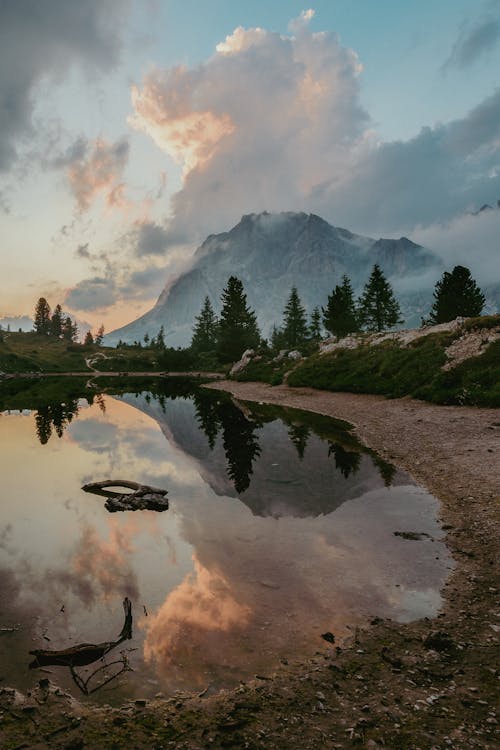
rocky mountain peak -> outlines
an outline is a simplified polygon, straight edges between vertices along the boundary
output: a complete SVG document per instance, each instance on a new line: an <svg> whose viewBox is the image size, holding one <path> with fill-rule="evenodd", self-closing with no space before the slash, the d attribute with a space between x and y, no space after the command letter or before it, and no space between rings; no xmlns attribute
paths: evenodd
<svg viewBox="0 0 500 750"><path fill-rule="evenodd" d="M441 270L440 262L434 254L405 237L397 239L375 239L358 235L345 228L335 227L314 213L294 212L271 213L246 214L230 231L208 236L194 254L191 268L174 281L170 281L153 309L129 325L107 335L105 343L113 345L120 339L130 341L142 339L146 331L151 337L163 324L167 345L177 346L189 344L195 316L199 313L205 296L209 297L216 311L220 310L220 296L230 274L238 276L244 284L249 303L256 311L262 332L266 337L275 323L280 325L283 308L292 286L296 286L302 301L309 313L316 305L325 306L328 295L345 273L349 276L356 292L361 291L374 263L378 263L397 288L398 279L421 275L434 268L437 278ZM431 290L426 290L430 300Z"/></svg>

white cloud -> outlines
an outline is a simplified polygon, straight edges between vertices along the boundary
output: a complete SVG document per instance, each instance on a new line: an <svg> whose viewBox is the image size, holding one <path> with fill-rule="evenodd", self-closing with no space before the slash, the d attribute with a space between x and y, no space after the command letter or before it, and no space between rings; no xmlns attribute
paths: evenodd
<svg viewBox="0 0 500 750"><path fill-rule="evenodd" d="M470 269L473 276L479 284L485 287L500 283L500 209L485 210L477 215L465 214L456 217L449 222L437 223L425 228L419 228L414 232L413 239L421 244L432 248L439 254L448 270L457 264L466 266Z"/></svg>
<svg viewBox="0 0 500 750"><path fill-rule="evenodd" d="M242 214L254 211L306 209L312 189L335 176L341 180L358 152L366 147L368 116L360 104L358 78L361 68L357 54L343 47L334 33L311 33L306 26L311 14L307 12L302 20L304 25L297 37L284 36L261 29L237 29L220 44L212 57L196 68L179 67L151 72L132 94L134 110L130 123L149 134L161 148L180 162L184 171L184 187L174 196L171 230L174 235L196 241L211 231L220 231L238 220Z"/></svg>
<svg viewBox="0 0 500 750"><path fill-rule="evenodd" d="M500 91L496 92L459 120L426 128L409 141L380 142L368 114L361 105L359 77L363 68L355 52L342 46L336 34L310 31L308 25L314 13L305 10L290 26L296 36L284 36L258 28L238 28L217 46L215 54L196 68L179 67L151 72L133 93L134 116L130 120L183 165L184 182L171 201L170 244L201 241L208 233L224 231L238 221L242 214L261 211L304 210L314 211L335 224L369 234L411 234L415 228L450 220L470 206L477 206L500 198Z"/></svg>

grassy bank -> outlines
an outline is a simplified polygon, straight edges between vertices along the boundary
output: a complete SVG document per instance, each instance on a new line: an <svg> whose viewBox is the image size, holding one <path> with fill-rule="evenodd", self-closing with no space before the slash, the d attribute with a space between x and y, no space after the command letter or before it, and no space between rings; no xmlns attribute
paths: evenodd
<svg viewBox="0 0 500 750"><path fill-rule="evenodd" d="M236 379L244 381L256 380L274 385L281 384L288 370L287 384L294 387L307 386L323 390L378 394L393 398L409 396L437 403L494 407L500 406L500 340L490 343L482 354L470 357L448 370L442 369L448 359L446 349L461 337L479 333L487 338L492 330L500 326L500 315L466 320L462 329L432 333L405 344L394 339L374 344L366 334L357 348L339 348L328 354L316 353L297 364L288 360L277 362L266 360L253 361Z"/></svg>
<svg viewBox="0 0 500 750"><path fill-rule="evenodd" d="M22 333L2 332L0 340L0 372L9 373L36 373L91 372L86 360L93 358L96 369L105 372L123 371L130 372L145 372L169 369L187 370L192 368L193 362L187 359L183 352L169 349L162 353L154 349L140 348L119 349L76 343L34 333Z"/></svg>

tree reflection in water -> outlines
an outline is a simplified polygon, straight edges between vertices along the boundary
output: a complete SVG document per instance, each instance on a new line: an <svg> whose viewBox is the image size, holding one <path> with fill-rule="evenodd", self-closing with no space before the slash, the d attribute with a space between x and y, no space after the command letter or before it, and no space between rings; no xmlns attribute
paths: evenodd
<svg viewBox="0 0 500 750"><path fill-rule="evenodd" d="M66 403L52 403L39 407L35 415L36 433L41 444L46 444L52 435L52 430L54 430L57 436L61 438L65 429L71 422L73 418L78 412L78 400L73 400Z"/></svg>
<svg viewBox="0 0 500 750"><path fill-rule="evenodd" d="M249 420L233 402L227 401L221 405L219 413L223 434L223 444L227 461L227 473L234 485L236 491L239 495L249 488L254 460L260 455L261 449L255 431L257 425Z"/></svg>
<svg viewBox="0 0 500 750"><path fill-rule="evenodd" d="M123 381L118 388L115 383L104 389L111 395L125 393L143 396L147 404L154 400L165 414L167 400L179 398L193 400L198 427L206 436L210 450L214 450L219 436L226 456L226 472L238 494L244 493L250 486L254 463L261 454L257 431L267 423L280 419L287 428L289 438L302 462L311 434L328 443L328 455L333 457L336 467L345 479L352 477L359 470L362 456L368 454L380 473L385 486L391 486L396 468L358 442L346 423L307 412L261 404L238 404L226 394L199 388L193 381L182 379L171 381L145 379L141 381ZM16 387L22 389L18 394L7 393L0 400L1 408L11 407L10 402L13 398L18 409L22 390L30 389L26 396L26 406L35 409L36 433L41 444L46 444L54 432L59 438L77 414L79 399L85 398L90 405L95 401L104 414L106 409L103 393L90 393L86 385L67 378L32 384L22 383ZM60 398L53 398L56 393Z"/></svg>
<svg viewBox="0 0 500 750"><path fill-rule="evenodd" d="M296 448L299 459L303 459L308 440L311 433L310 428L306 425L298 423L294 423L289 426L288 434L291 441Z"/></svg>
<svg viewBox="0 0 500 750"><path fill-rule="evenodd" d="M328 443L328 455L334 458L336 467L346 480L360 470L362 456L367 454L379 471L386 487L390 486L393 480L396 468L365 447L351 434L349 426L341 422L317 415L266 405L246 404L239 409L235 401L224 394L210 392L199 389L193 395L198 425L207 437L209 448L214 450L218 435L222 432L222 440L227 462L227 473L238 493L243 493L250 485L254 461L260 456L261 450L256 431L266 423L279 419L287 426L289 438L296 450L299 460L303 459L309 438L313 434Z"/></svg>

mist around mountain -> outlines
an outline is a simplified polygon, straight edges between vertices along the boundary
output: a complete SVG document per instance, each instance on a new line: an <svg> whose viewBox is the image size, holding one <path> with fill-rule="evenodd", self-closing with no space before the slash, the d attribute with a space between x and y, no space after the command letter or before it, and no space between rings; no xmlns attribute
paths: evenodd
<svg viewBox="0 0 500 750"><path fill-rule="evenodd" d="M243 282L250 306L256 311L261 332L266 338L275 324L280 324L285 303L292 286L296 286L302 302L309 314L316 305L325 305L328 296L345 273L350 277L356 295L360 293L375 263L379 264L395 291L400 301L405 327L419 325L422 315L426 314L431 304L433 287L443 270L443 264L438 255L405 237L394 239L366 237L332 225L314 214L288 212L277 214L264 213L245 215L230 231L209 236L196 251L191 268L167 286L152 309L137 320L105 336L106 345L116 345L120 339L127 342L142 339L146 333L153 335L164 326L166 346L187 346L190 342L195 316L199 314L204 298L208 296L216 312L220 312L220 295L230 275L235 275Z"/></svg>
<svg viewBox="0 0 500 750"><path fill-rule="evenodd" d="M26 315L16 315L12 316L6 315L0 318L0 329L6 330L28 332L33 330L33 319Z"/></svg>

